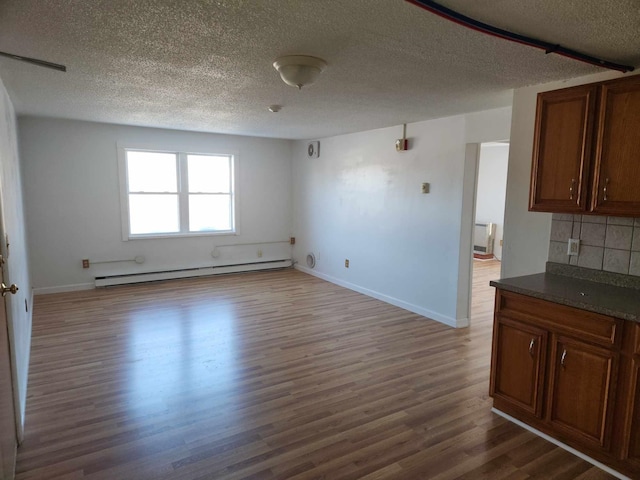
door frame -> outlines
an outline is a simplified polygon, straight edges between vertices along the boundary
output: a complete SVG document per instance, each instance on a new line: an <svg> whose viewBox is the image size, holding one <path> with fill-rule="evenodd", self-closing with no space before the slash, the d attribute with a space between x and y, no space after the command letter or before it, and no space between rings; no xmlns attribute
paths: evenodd
<svg viewBox="0 0 640 480"><path fill-rule="evenodd" d="M481 148L482 143L497 142L510 142L509 138L497 140L488 140L480 142L467 143L465 151L461 224L458 277L458 291L456 313L457 325L462 327L470 325L471 319L472 286L473 280L473 239L478 182L478 176ZM500 277L503 278L504 264L501 260L501 268ZM511 153L510 148L507 168L509 168Z"/></svg>

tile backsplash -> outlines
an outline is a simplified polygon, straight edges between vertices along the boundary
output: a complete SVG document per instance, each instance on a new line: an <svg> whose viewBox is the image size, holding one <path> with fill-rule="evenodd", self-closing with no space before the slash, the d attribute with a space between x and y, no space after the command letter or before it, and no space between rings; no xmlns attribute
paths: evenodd
<svg viewBox="0 0 640 480"><path fill-rule="evenodd" d="M548 261L557 263L574 265L587 268L637 276L640 276L640 218L615 217L563 214L553 214ZM569 238L580 239L579 256L567 256L568 242Z"/></svg>

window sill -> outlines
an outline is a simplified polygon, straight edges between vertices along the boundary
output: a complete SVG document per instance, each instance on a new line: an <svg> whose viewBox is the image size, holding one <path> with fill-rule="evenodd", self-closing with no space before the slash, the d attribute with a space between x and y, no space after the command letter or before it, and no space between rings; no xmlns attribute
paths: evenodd
<svg viewBox="0 0 640 480"><path fill-rule="evenodd" d="M143 235L131 235L123 239L125 241L156 239L183 238L198 237L230 236L238 236L238 231L222 231L220 232L208 232L178 233L153 234Z"/></svg>

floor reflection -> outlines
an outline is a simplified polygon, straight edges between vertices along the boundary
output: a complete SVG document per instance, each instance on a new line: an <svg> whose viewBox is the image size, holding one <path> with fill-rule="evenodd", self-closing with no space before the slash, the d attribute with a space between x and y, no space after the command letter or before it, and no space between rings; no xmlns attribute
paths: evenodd
<svg viewBox="0 0 640 480"><path fill-rule="evenodd" d="M156 412L178 407L182 404L205 398L215 401L218 395L230 392L233 388L239 361L237 354L232 305L218 305L160 306L153 309L147 308L131 313L129 360L131 364L127 395L131 412L137 416L145 416Z"/></svg>

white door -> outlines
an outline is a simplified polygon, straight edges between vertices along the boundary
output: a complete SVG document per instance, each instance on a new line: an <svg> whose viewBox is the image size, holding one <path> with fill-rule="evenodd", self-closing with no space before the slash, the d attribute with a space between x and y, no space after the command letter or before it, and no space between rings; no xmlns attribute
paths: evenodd
<svg viewBox="0 0 640 480"><path fill-rule="evenodd" d="M0 480L8 480L14 478L17 442L16 435L15 413L11 369L7 318L6 311L6 300L2 295L0 303ZM2 268L0 268L0 283L3 282L3 277Z"/></svg>
<svg viewBox="0 0 640 480"><path fill-rule="evenodd" d="M1 192L0 193L0 480L10 480L14 478L17 449L16 413L14 399L9 333L7 314L7 303L5 295L9 293L16 293L17 287L11 284L11 288L5 288L4 278L7 265L5 265L9 255L9 244L4 222Z"/></svg>

